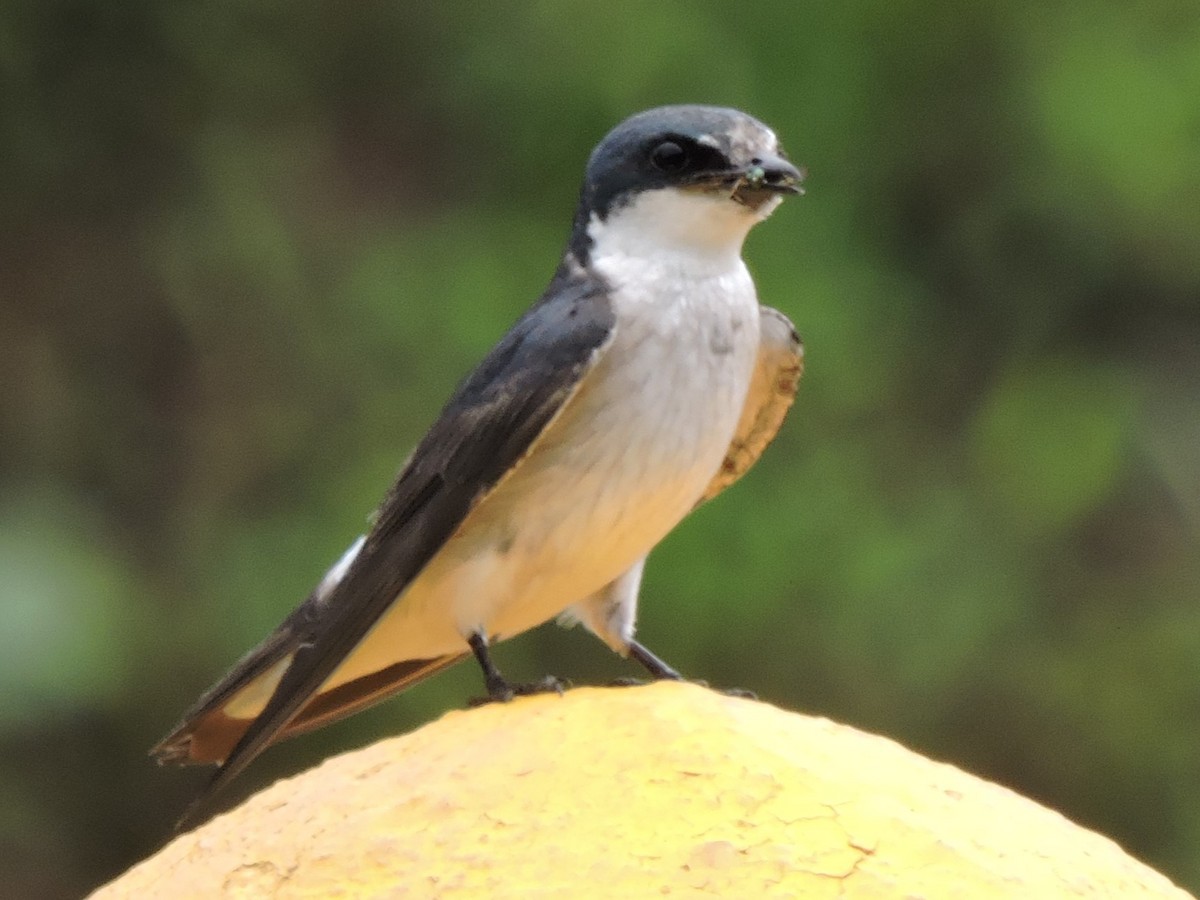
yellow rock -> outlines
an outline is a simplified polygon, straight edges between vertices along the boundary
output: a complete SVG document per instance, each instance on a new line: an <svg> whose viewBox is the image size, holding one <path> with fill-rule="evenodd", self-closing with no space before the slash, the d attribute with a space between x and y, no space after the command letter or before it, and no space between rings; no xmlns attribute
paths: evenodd
<svg viewBox="0 0 1200 900"><path fill-rule="evenodd" d="M374 897L521 898L760 897L933 898L1176 897L1189 896L1101 836L1001 787L916 755L891 741L830 722L683 684L663 683L638 688L580 689L453 713L413 733L340 756L259 793L237 809L183 836L93 895L98 898Z"/></svg>

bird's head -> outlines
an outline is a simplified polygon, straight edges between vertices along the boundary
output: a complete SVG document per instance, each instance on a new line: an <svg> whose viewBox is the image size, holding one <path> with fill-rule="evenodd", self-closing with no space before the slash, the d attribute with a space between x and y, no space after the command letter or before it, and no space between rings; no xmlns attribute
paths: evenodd
<svg viewBox="0 0 1200 900"><path fill-rule="evenodd" d="M689 105L660 107L634 115L615 127L595 148L588 163L576 218L576 236L586 248L602 234L611 240L616 230L636 241L664 242L703 249L731 249L737 253L751 227L771 214L785 195L802 193L803 172L787 160L772 129L736 109Z"/></svg>

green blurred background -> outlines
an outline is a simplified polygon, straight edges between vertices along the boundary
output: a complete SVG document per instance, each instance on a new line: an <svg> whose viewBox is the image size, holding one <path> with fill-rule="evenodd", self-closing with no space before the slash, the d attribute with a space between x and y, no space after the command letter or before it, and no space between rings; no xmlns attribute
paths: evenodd
<svg viewBox="0 0 1200 900"><path fill-rule="evenodd" d="M806 338L809 365L791 421L751 476L680 528L651 558L640 627L647 644L685 672L886 735L1027 794L1104 833L1194 891L1200 885L1200 9L1193 0L1064 4L873 0L840 4L564 2L471 4L12 0L0 12L0 876L8 897L71 897L111 877L164 842L201 773L155 769L144 755L182 710L294 605L354 536L452 387L544 286L562 250L586 153L627 113L668 101L735 104L771 123L810 174L807 196L788 202L746 248L764 301L787 312ZM229 801L337 751L416 727L481 690L474 666L462 666L371 712L271 751L240 780ZM497 660L517 679L553 672L588 684L635 671L585 634L547 627L501 647Z"/></svg>

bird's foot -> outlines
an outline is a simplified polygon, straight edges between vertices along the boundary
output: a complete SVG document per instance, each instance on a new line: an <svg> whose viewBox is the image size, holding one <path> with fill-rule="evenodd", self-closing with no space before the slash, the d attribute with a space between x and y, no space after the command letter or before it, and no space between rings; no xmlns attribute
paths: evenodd
<svg viewBox="0 0 1200 900"><path fill-rule="evenodd" d="M518 696L527 696L545 693L556 693L560 695L572 685L569 681L552 676L546 676L536 681L521 683L511 683L502 678L488 678L486 682L487 696L472 698L468 701L468 705L473 708L495 702L506 703Z"/></svg>
<svg viewBox="0 0 1200 900"><path fill-rule="evenodd" d="M714 687L704 680L691 680L688 682L710 690L721 695L738 698L754 700L758 699L757 695L752 691L736 687L728 688L720 688Z"/></svg>
<svg viewBox="0 0 1200 900"><path fill-rule="evenodd" d="M628 677L619 677L608 682L608 687L634 687L643 686L667 680L691 684L704 688L709 689L726 696L746 699L757 700L757 696L754 692L739 688L713 688L707 681L696 679L670 678L670 677L647 679Z"/></svg>
<svg viewBox="0 0 1200 900"><path fill-rule="evenodd" d="M535 682L523 683L511 683L504 678L491 659L488 650L488 640L482 632L477 632L467 640L482 669L487 696L468 700L468 706L475 707L494 702L510 702L514 697L553 692L561 695L570 683L552 676L547 676Z"/></svg>
<svg viewBox="0 0 1200 900"><path fill-rule="evenodd" d="M758 697L756 693L751 690L736 688L726 688L716 689L718 693L731 697L758 701Z"/></svg>
<svg viewBox="0 0 1200 900"><path fill-rule="evenodd" d="M649 679L630 677L619 677L612 680L607 683L607 687L637 687L651 684L660 679Z"/></svg>
<svg viewBox="0 0 1200 900"><path fill-rule="evenodd" d="M622 678L614 680L610 686L618 687L625 686L633 686L665 680L684 681L706 688L711 688L706 681L685 679L681 674L647 649L646 647L635 640L629 640L629 656L644 666L652 677L649 682L631 678ZM753 692L737 688L715 689L719 693L729 696L750 699L758 699Z"/></svg>

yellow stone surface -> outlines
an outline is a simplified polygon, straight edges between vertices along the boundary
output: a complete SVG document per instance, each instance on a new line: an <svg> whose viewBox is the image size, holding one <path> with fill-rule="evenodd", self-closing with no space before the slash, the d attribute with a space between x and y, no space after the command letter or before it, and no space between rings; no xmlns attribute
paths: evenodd
<svg viewBox="0 0 1200 900"><path fill-rule="evenodd" d="M888 740L833 723L684 684L662 683L636 688L580 689L450 714L418 731L337 757L259 793L240 807L181 837L92 896L99 898L316 898L363 897L534 898L538 897L923 898L1188 897L1168 880L1125 854L1116 844L1007 789L925 759Z"/></svg>

